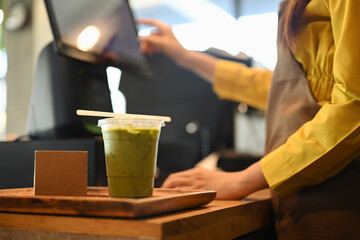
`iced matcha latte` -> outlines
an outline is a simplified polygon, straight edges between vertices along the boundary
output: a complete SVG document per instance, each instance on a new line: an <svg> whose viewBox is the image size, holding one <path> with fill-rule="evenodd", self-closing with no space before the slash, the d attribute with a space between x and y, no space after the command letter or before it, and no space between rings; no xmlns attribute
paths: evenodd
<svg viewBox="0 0 360 240"><path fill-rule="evenodd" d="M102 133L104 141L106 166L109 189L109 195L113 197L147 197L152 196L157 156L157 151L160 129L163 123L162 121L155 121L132 119L106 119L98 121L102 129Z"/></svg>

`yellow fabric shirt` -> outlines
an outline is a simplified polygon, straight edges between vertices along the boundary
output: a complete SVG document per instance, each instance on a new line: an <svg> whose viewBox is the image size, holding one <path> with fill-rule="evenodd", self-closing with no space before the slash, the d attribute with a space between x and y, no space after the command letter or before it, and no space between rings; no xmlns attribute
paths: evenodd
<svg viewBox="0 0 360 240"><path fill-rule="evenodd" d="M289 137L286 143L261 159L262 170L270 187L281 194L295 193L304 187L320 183L341 171L351 160L360 155L360 11L360 0L311 0L302 16L302 27L293 49L293 53L298 62L302 65L314 97L321 108L314 118L302 126L299 130ZM215 74L214 91L222 98L245 102L252 106L262 109L266 109L266 102L272 75L271 71L248 68L242 65L221 60L217 66Z"/></svg>

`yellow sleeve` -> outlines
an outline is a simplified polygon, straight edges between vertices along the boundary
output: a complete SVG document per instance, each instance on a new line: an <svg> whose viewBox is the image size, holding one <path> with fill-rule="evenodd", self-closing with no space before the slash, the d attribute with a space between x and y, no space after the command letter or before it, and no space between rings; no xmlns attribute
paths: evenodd
<svg viewBox="0 0 360 240"><path fill-rule="evenodd" d="M282 194L295 192L307 186L318 184L340 172L351 160L360 155L360 40L360 14L360 0L323 0L330 14L335 48L333 71L335 82L330 102L323 105L315 117L300 128L297 132L290 136L286 143L262 159L261 164L263 172L271 188Z"/></svg>
<svg viewBox="0 0 360 240"><path fill-rule="evenodd" d="M267 105L267 99L272 75L272 71L260 69L250 68L243 64L226 60L219 60L216 67L215 74L215 80L213 86L214 91L220 98L234 101L243 102L253 107L263 110L265 110Z"/></svg>

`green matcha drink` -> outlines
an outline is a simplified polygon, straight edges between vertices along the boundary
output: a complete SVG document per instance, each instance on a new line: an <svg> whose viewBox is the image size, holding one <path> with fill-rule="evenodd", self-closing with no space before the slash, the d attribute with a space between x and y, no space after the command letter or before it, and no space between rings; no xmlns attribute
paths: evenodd
<svg viewBox="0 0 360 240"><path fill-rule="evenodd" d="M156 164L158 142L160 133L160 129L164 121L136 119L104 119L99 121L102 131L104 142L106 166L109 189L109 195L113 197L147 197L152 196Z"/></svg>

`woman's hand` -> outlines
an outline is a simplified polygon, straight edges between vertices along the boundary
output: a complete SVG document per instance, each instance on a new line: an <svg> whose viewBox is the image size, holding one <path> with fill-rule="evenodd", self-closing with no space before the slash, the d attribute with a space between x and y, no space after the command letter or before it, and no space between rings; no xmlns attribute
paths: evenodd
<svg viewBox="0 0 360 240"><path fill-rule="evenodd" d="M214 190L217 192L216 199L240 199L253 192L267 187L267 184L261 170L259 163L255 163L246 170L239 172L212 171L201 167L196 167L187 171L171 174L164 182L162 186L163 188L167 188L207 190Z"/></svg>
<svg viewBox="0 0 360 240"><path fill-rule="evenodd" d="M157 20L151 19L138 19L136 23L151 25L157 29L147 36L139 36L140 48L142 52L149 55L155 52L162 52L174 60L178 65L188 69L194 72L202 77L211 83L213 82L217 59L211 55L196 51L191 51L184 48L176 38L172 31L171 27L165 23Z"/></svg>
<svg viewBox="0 0 360 240"><path fill-rule="evenodd" d="M170 26L160 21L152 19L138 19L136 23L150 25L156 27L156 29L150 35L146 36L140 36L138 37L140 44L141 51L145 53L150 55L154 52L163 52L177 62L181 62L185 58L187 54L187 50L181 45L174 35Z"/></svg>

